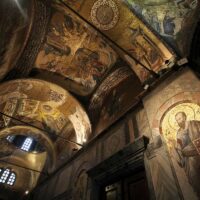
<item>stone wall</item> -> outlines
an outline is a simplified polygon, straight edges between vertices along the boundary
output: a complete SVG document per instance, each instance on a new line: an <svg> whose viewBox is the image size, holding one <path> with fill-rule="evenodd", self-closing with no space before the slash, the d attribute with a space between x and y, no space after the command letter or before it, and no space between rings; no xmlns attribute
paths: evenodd
<svg viewBox="0 0 200 200"><path fill-rule="evenodd" d="M50 177L47 181L42 184L35 190L34 195L34 199L42 200L47 199L49 200L55 197L62 199L62 193L64 198L76 200L85 199L90 199L90 188L89 179L86 172L91 169L117 152L122 149L128 144L136 139L139 135L132 131L129 131L130 127L128 126L132 126L132 130L135 129L132 118L133 118L133 114L129 114L124 117L114 125L106 132L94 139L91 144L90 144L78 152L76 156L61 169L56 173ZM134 115L137 113L134 111Z"/></svg>
<svg viewBox="0 0 200 200"><path fill-rule="evenodd" d="M194 138L191 134L188 128L185 128L185 133L182 132L175 117L177 113L184 112L187 117L186 121L196 121L199 125L200 115L199 117L200 93L200 82L196 76L187 67L173 75L165 81L143 100L144 105L147 115L151 131L152 131L152 142L149 146L149 152L147 151L150 168L151 169L152 179L157 199L198 199L195 187L198 188L199 182L198 183L199 176L196 176L199 169L199 165L197 162L200 156L196 151L194 154L187 157L184 154L184 148L188 148L190 146L196 150L192 143L194 139L199 138L200 134L198 131L197 138ZM179 145L180 141L182 145Z"/></svg>
<svg viewBox="0 0 200 200"><path fill-rule="evenodd" d="M161 200L174 199L198 199L198 195L195 189L195 182L200 177L194 177L198 163L194 161L199 159L199 154L188 158L184 157L183 148L179 148L179 155L191 165L193 171L189 171L192 177L188 176L185 165L181 167L177 155L177 136L180 129L175 116L179 112L185 112L188 121L199 121L200 109L200 81L187 67L172 75L156 88L147 95L143 100L143 106L139 105L136 109L128 113L119 121L110 128L96 138L87 146L78 152L76 156L56 173L52 176L44 183L38 186L34 193L34 200L57 199L90 200L91 184L86 172L129 144L134 142L137 138L144 135L150 138L150 142L145 153L145 165L148 181L152 186L151 191L153 198ZM188 137L192 140L190 133L186 133Z"/></svg>

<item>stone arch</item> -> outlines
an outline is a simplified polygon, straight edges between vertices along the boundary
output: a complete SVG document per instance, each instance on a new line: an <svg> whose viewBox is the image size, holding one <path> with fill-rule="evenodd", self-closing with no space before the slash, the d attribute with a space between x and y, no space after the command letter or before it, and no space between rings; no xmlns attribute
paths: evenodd
<svg viewBox="0 0 200 200"><path fill-rule="evenodd" d="M86 199L87 195L87 193L89 181L88 177L87 172L91 167L91 163L87 161L83 161L85 162L82 162L76 171L73 177L74 182L73 189L73 193L74 195L73 200L79 200L80 198L82 199Z"/></svg>
<svg viewBox="0 0 200 200"><path fill-rule="evenodd" d="M53 142L52 141L45 133L35 128L26 126L13 126L15 127L4 128L4 129L0 131L0 139L5 138L10 135L17 135L30 136L34 138L40 142L45 148L49 157L50 161L50 163L49 170L51 171L54 169L56 161L56 155Z"/></svg>
<svg viewBox="0 0 200 200"><path fill-rule="evenodd" d="M53 136L59 136L59 133L61 133L69 121L70 121L75 132L78 143L83 143L87 139L88 139L91 133L91 126L89 118L85 110L78 100L74 97L66 90L61 87L51 83L42 80L34 79L20 79L18 80L14 80L3 83L0 86L0 111L7 114L9 116L14 117L22 121L28 122L28 123L40 128L47 130L48 133L52 133ZM9 110L10 106L13 108ZM4 124L7 126L9 123ZM9 118L7 121L9 122ZM2 124L5 122L1 122Z"/></svg>
<svg viewBox="0 0 200 200"><path fill-rule="evenodd" d="M181 103L188 103L192 102L193 103L200 104L200 92L182 92L177 94L171 98L165 101L159 108L156 113L151 125L153 132L153 137L155 133L155 135L159 135L161 132L161 128L160 126L163 119L165 115L172 107Z"/></svg>

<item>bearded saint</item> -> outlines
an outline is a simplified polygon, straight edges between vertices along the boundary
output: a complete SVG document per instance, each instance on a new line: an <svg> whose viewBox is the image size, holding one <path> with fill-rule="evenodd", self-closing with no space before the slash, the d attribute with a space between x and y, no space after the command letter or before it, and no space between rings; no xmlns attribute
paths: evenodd
<svg viewBox="0 0 200 200"><path fill-rule="evenodd" d="M176 151L178 155L178 164L184 169L189 181L189 182L200 199L200 121L195 120L189 121L187 121L187 117L185 113L186 112L178 112L175 116L175 118L180 128L178 129L176 137Z"/></svg>

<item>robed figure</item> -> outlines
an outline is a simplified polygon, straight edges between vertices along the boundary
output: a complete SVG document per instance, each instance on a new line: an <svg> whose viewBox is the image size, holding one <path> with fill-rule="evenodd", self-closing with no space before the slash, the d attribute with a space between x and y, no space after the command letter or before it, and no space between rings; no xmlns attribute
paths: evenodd
<svg viewBox="0 0 200 200"><path fill-rule="evenodd" d="M200 199L200 121L193 120L191 121L187 121L187 117L185 113L186 112L178 112L175 117L176 120L180 128L178 129L176 139L176 151L178 156L177 157L178 164L184 169L189 181L189 182Z"/></svg>
<svg viewBox="0 0 200 200"><path fill-rule="evenodd" d="M173 36L175 31L175 26L176 28L175 21L174 23L175 18L170 16L168 12L167 12L164 17L163 22L163 26L164 32L165 34Z"/></svg>

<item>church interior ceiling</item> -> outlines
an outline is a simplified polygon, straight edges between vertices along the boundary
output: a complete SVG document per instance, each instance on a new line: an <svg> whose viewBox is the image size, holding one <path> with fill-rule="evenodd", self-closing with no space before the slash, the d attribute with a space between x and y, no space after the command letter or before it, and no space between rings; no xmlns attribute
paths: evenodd
<svg viewBox="0 0 200 200"><path fill-rule="evenodd" d="M37 58L35 63L35 67L40 69L45 70L56 73L63 76L67 80L71 81L71 90L78 94L85 95L89 95L96 87L101 81L105 75L110 69L115 64L118 57L116 53L106 42L101 35L89 27L86 23L81 20L73 13L69 10L63 10L57 6L52 12L52 16L49 29L46 37L46 41L40 51ZM76 90L77 87L73 88L73 85L78 85L79 90Z"/></svg>
<svg viewBox="0 0 200 200"><path fill-rule="evenodd" d="M100 86L92 97L90 101L88 112L94 125L93 128L96 134L101 132L115 121L117 120L118 116L122 116L125 112L131 108L134 104L138 102L137 96L142 90L140 82L136 75L133 74L130 68L125 68L123 65L117 69L110 74L104 81ZM131 91L130 93L126 90Z"/></svg>
<svg viewBox="0 0 200 200"><path fill-rule="evenodd" d="M21 14L15 3L11 1L8 3L5 1L1 1L0 4L1 15L0 20L0 39L1 37L0 46L0 56L1 60L0 63L1 67L0 74L0 79L4 78L4 77L16 64L25 47L27 40L29 36L29 32L31 28L32 24L31 19L32 21L32 12L31 12L32 1L30 1L31 3L27 3L27 1L21 1L21 2L23 9L23 13ZM8 15L8 13L12 13L12 15Z"/></svg>
<svg viewBox="0 0 200 200"><path fill-rule="evenodd" d="M177 0L173 1L167 0L146 0L142 1L138 0L124 0L125 4L128 6L131 11L135 13L144 20L144 22L148 23L153 30L155 31L179 53L183 56L187 56L189 52L190 46L189 46L192 34L194 25L197 23L198 19L200 5L198 0Z"/></svg>
<svg viewBox="0 0 200 200"><path fill-rule="evenodd" d="M0 194L2 198L4 197L10 199L18 199L22 198L22 194L24 194L24 191L30 191L30 189L34 188L37 180L40 174L31 170L24 170L20 167L15 166L14 171L13 169L13 165L9 164L7 164L8 169L10 169L10 172L14 172L18 178L19 177L21 178L16 179L15 186L15 188L11 190L9 187L3 187L2 183L0 186L1 192ZM5 163L0 163L0 167L1 169L5 167Z"/></svg>
<svg viewBox="0 0 200 200"><path fill-rule="evenodd" d="M0 87L0 142L2 149L0 149L0 169L5 163L11 169L14 161L17 175L23 177L29 183L26 187L21 183L16 183L16 190L23 188L30 190L36 185L41 173L50 173L57 169L90 140L105 130L136 104L140 101L140 97L145 91L146 83L151 84L150 80L154 80L164 73L171 70L172 66L180 56L186 56L189 50L190 41L189 32L193 31L196 21L191 19L197 19L197 12L199 5L196 0L171 1L167 0L78 0L53 0L51 5L47 4L47 0L41 1L37 0L33 1L20 0L20 7L23 12L19 15L19 6L10 1L0 1L0 24L0 35L2 39L0 43L0 78L1 82ZM19 148L24 137L33 138L34 147L27 153ZM5 10L14 10L10 16L6 15ZM20 172L20 166L24 168L24 173Z"/></svg>
<svg viewBox="0 0 200 200"><path fill-rule="evenodd" d="M195 24L198 22L200 5L198 0L177 0L173 1L169 0L114 0L104 1L86 0L78 1L74 0L70 1L66 0L61 0L64 2L70 7L77 12L86 19L91 22L99 28L104 31L109 35L116 41L118 41L118 34L113 30L118 30L125 27L130 29L135 27L131 24L132 20L134 24L137 22L138 18L148 25L152 31L158 33L164 41L166 41L177 52L181 54L181 56L188 56L190 46L188 45L191 41L191 34L194 30ZM60 2L60 0L56 0L54 1ZM124 42L121 40L120 44ZM123 31L126 29L122 29Z"/></svg>
<svg viewBox="0 0 200 200"><path fill-rule="evenodd" d="M139 19L127 6L127 5L120 1L111 1L113 0L105 1L86 0L80 2L79 8L75 2L76 1L63 1L71 8L75 10L79 15L92 24L112 41L122 48L121 56L128 62L143 84L149 77L150 73L141 66L136 60L143 64L147 68L153 72L158 73L164 69L168 68L166 62L173 60L175 55L173 51L157 37L153 33L145 24L142 20ZM73 7L73 2L75 3Z"/></svg>
<svg viewBox="0 0 200 200"><path fill-rule="evenodd" d="M18 136L25 135L34 138L39 144L45 148L48 155L48 159L50 171L54 170L57 166L56 159L60 159L63 154L66 154L73 150L69 148L77 148L89 139L91 132L91 125L88 117L83 107L79 104L77 100L70 95L67 91L56 85L44 81L33 79L24 79L7 82L0 85L0 93L1 103L0 108L1 114L0 118L1 124L0 137L5 138L10 135L20 137ZM9 148L6 155L2 155L0 162L4 160L5 157L9 156L12 161L16 157L20 157L24 155L21 152L19 155L19 148L13 151L11 148L11 156L9 153ZM38 160L42 162L45 158L43 154L44 150L38 151L36 148L37 155L35 159L29 153L27 159L34 160ZM45 166L39 165L35 162L31 165L29 161L24 163L29 163L29 167L32 166L36 170L40 170ZM74 145L68 146L64 148L62 142L63 141L70 140L74 141ZM23 162L20 166L24 166ZM79 143L79 146L75 145Z"/></svg>

